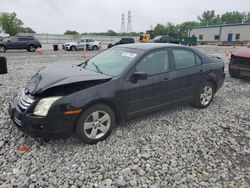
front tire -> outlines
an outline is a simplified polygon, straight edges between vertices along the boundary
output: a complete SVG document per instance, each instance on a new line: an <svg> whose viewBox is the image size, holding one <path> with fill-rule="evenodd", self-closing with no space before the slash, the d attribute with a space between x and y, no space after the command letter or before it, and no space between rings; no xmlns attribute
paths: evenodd
<svg viewBox="0 0 250 188"><path fill-rule="evenodd" d="M34 45L30 45L28 48L28 51L31 52L35 52L36 51L36 47Z"/></svg>
<svg viewBox="0 0 250 188"><path fill-rule="evenodd" d="M71 46L70 49L72 51L76 51L76 47L75 46Z"/></svg>
<svg viewBox="0 0 250 188"><path fill-rule="evenodd" d="M78 139L87 144L94 144L107 138L115 127L115 115L112 109L108 106L104 104L98 104L91 106L85 110L79 119L76 125L76 134L78 138Z"/></svg>
<svg viewBox="0 0 250 188"><path fill-rule="evenodd" d="M93 51L97 51L98 50L98 46L93 46L92 49Z"/></svg>
<svg viewBox="0 0 250 188"><path fill-rule="evenodd" d="M204 84L198 92L195 98L195 106L198 108L207 108L209 106L213 99L215 93L215 89L214 85L210 82L206 82L208 83Z"/></svg>

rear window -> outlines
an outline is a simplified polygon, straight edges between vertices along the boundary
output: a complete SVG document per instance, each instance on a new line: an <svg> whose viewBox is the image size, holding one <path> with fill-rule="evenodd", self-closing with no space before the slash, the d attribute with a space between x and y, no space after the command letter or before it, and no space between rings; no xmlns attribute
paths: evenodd
<svg viewBox="0 0 250 188"><path fill-rule="evenodd" d="M179 49L174 49L173 52L174 57L175 61L175 65L176 69L187 68L187 67L191 67L196 65L196 61L194 53L191 52L191 51Z"/></svg>

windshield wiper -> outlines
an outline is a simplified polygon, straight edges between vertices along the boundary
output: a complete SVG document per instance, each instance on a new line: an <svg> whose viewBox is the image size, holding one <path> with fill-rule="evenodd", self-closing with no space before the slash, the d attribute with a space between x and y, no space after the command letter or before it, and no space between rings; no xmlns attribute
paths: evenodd
<svg viewBox="0 0 250 188"><path fill-rule="evenodd" d="M99 68L93 61L92 63L95 67L98 72L99 73L103 74L103 73Z"/></svg>
<svg viewBox="0 0 250 188"><path fill-rule="evenodd" d="M81 68L85 68L88 63L89 60L88 60L86 61L85 61L79 64L78 66L83 67Z"/></svg>

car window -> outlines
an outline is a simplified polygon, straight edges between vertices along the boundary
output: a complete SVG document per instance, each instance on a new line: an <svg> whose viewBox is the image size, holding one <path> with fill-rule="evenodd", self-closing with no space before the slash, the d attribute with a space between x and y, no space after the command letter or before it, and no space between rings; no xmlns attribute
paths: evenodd
<svg viewBox="0 0 250 188"><path fill-rule="evenodd" d="M18 38L18 41L26 41L26 39L24 38Z"/></svg>
<svg viewBox="0 0 250 188"><path fill-rule="evenodd" d="M80 42L82 43L86 41L85 39L81 39Z"/></svg>
<svg viewBox="0 0 250 188"><path fill-rule="evenodd" d="M11 42L17 42L18 40L18 38L17 37L13 37L9 39Z"/></svg>
<svg viewBox="0 0 250 188"><path fill-rule="evenodd" d="M169 62L168 51L166 50L159 50L161 51L156 51L151 53L147 55L138 63L136 67L136 71L142 71L146 73L148 73L148 75L152 75L161 73L166 72L169 70Z"/></svg>
<svg viewBox="0 0 250 188"><path fill-rule="evenodd" d="M89 38L89 42L94 42L94 40L90 39Z"/></svg>
<svg viewBox="0 0 250 188"><path fill-rule="evenodd" d="M173 52L174 57L175 61L175 65L176 69L186 68L187 67L191 67L196 65L195 55L191 51L185 50L174 49Z"/></svg>
<svg viewBox="0 0 250 188"><path fill-rule="evenodd" d="M32 41L34 39L32 38L28 37L30 38L27 37L25 38L18 38L18 41Z"/></svg>

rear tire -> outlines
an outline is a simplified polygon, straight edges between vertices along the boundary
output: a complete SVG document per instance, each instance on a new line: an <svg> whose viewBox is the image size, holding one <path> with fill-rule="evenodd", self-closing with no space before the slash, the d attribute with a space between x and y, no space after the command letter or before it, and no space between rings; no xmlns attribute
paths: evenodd
<svg viewBox="0 0 250 188"><path fill-rule="evenodd" d="M0 53L5 53L6 51L6 47L4 46L0 46Z"/></svg>
<svg viewBox="0 0 250 188"><path fill-rule="evenodd" d="M31 45L28 47L28 51L31 52L35 52L36 50L36 49L35 45Z"/></svg>
<svg viewBox="0 0 250 188"><path fill-rule="evenodd" d="M78 121L76 125L76 134L78 138L78 139L87 144L94 144L107 138L115 127L115 115L112 109L108 106L104 104L98 104L91 106L84 111Z"/></svg>
<svg viewBox="0 0 250 188"><path fill-rule="evenodd" d="M213 99L215 92L215 86L210 82L208 82L204 84L197 93L195 97L195 101L194 103L195 107L203 109L201 108L207 108L209 106Z"/></svg>

